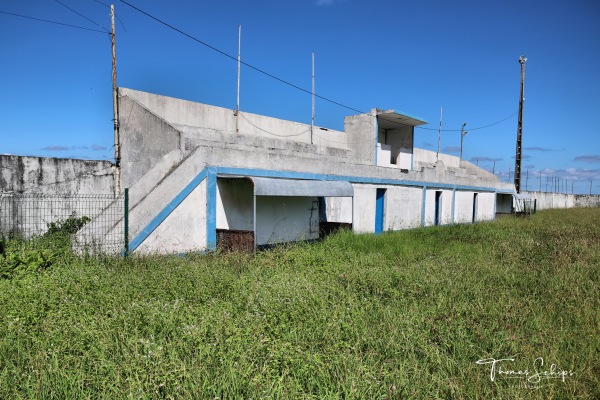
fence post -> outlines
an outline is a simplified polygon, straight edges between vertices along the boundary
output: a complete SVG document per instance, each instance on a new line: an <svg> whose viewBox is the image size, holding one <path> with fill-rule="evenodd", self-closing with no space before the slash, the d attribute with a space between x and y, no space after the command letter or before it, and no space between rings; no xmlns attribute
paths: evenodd
<svg viewBox="0 0 600 400"><path fill-rule="evenodd" d="M125 246L124 257L127 258L129 254L129 188L125 188L124 193L124 244Z"/></svg>

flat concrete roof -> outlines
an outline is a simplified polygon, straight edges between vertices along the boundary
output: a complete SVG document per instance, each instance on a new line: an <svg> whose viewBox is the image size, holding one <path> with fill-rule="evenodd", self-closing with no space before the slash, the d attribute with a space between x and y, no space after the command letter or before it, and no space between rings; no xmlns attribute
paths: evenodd
<svg viewBox="0 0 600 400"><path fill-rule="evenodd" d="M392 129L398 125L413 126L418 126L422 125L427 124L427 121L417 117L401 112L397 112L394 110L377 110L378 124L380 128L387 129Z"/></svg>

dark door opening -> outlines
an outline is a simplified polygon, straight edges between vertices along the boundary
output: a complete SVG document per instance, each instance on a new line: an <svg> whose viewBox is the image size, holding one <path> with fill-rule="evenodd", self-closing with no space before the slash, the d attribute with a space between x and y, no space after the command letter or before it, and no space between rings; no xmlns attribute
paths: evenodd
<svg viewBox="0 0 600 400"><path fill-rule="evenodd" d="M477 208L478 194L476 193L474 193L473 200L473 207L472 218L472 222L475 223L477 219Z"/></svg>
<svg viewBox="0 0 600 400"><path fill-rule="evenodd" d="M441 224L441 201L442 191L436 191L435 194L435 204L434 225L437 225L436 226Z"/></svg>

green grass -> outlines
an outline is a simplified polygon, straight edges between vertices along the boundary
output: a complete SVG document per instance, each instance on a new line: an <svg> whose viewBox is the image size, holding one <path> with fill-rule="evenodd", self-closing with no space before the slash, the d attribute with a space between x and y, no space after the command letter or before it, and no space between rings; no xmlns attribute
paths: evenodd
<svg viewBox="0 0 600 400"><path fill-rule="evenodd" d="M509 218L490 223L429 228L379 235L354 235L343 232L317 244L292 246L259 253L254 257L234 254L175 257L132 257L128 260L63 258L49 268L0 280L0 398L72 399L81 398L216 398L415 399L436 398L459 399L600 399L600 208L540 212L530 218ZM502 376L491 382L489 366L475 364L478 359L512 357L516 360L502 364L502 369L533 369L535 357L544 357L546 372L552 363L575 373L564 380L547 379L539 386L524 388L519 380Z"/></svg>

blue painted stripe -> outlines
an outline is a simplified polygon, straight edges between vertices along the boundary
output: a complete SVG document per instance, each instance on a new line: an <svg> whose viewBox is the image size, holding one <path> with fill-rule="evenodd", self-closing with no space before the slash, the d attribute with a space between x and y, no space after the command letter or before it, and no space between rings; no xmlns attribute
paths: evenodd
<svg viewBox="0 0 600 400"><path fill-rule="evenodd" d="M425 226L425 218L426 202L427 186L423 186L422 202L421 219L422 219L421 224L423 226Z"/></svg>
<svg viewBox="0 0 600 400"><path fill-rule="evenodd" d="M255 169L228 167L208 167L203 170L177 195L173 199L130 243L130 251L133 252L185 199L203 180L210 176L211 184L207 185L207 246L216 246L216 181L217 175L238 175L264 177L333 181L348 181L352 183L419 187L423 188L423 201L421 213L422 225L425 226L426 192L427 188L462 190L472 190L504 194L513 194L515 190L500 190L493 188L485 187L445 184L434 182L417 181L338 175L272 170ZM496 210L496 200L493 206Z"/></svg>
<svg viewBox="0 0 600 400"><path fill-rule="evenodd" d="M486 192L493 192L497 191L501 193L513 194L514 190L508 189L499 191L495 188L463 185L449 184L425 181L416 181L396 179L391 179L351 176L324 174L270 170L224 167L214 167L218 175L242 175L262 177L315 180L338 181L347 181L353 183L364 184L393 185L419 187L427 186L428 188L464 190Z"/></svg>
<svg viewBox="0 0 600 400"><path fill-rule="evenodd" d="M452 224L456 223L455 222L455 216L456 198L456 190L453 190L452 208Z"/></svg>
<svg viewBox="0 0 600 400"><path fill-rule="evenodd" d="M130 252L133 252L140 244L144 242L153 231L175 210L196 187L206 178L207 171L205 168L165 207L159 213L129 244Z"/></svg>
<svg viewBox="0 0 600 400"><path fill-rule="evenodd" d="M209 251L216 250L216 221L217 187L217 175L214 167L209 167L207 175L207 214L206 220L207 238L207 248Z"/></svg>

